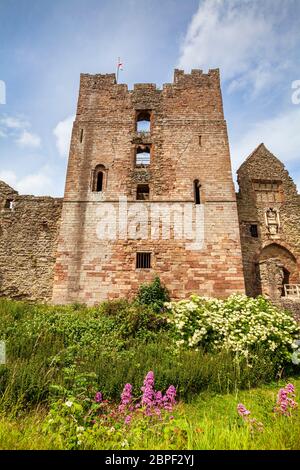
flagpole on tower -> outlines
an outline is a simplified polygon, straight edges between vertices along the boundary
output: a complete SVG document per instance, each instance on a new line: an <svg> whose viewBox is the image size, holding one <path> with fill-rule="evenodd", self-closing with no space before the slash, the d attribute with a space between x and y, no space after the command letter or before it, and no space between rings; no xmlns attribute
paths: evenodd
<svg viewBox="0 0 300 470"><path fill-rule="evenodd" d="M116 79L116 83L118 83L119 75L120 58L119 56L118 58L117 68Z"/></svg>
<svg viewBox="0 0 300 470"><path fill-rule="evenodd" d="M119 71L122 70L123 70L123 65L121 61L120 57L118 57L117 69L116 76L116 83L118 83L119 77Z"/></svg>

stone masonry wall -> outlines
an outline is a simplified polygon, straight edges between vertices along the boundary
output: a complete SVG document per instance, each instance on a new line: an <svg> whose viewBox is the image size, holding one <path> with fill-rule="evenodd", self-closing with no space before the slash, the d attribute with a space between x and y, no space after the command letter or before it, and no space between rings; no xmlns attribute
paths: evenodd
<svg viewBox="0 0 300 470"><path fill-rule="evenodd" d="M247 294L253 296L262 293L272 298L282 296L281 288L284 283L296 284L300 283L300 197L297 193L296 186L283 165L262 143L246 160L238 171L238 178L240 189L237 197L243 259L246 290ZM272 228L273 221L268 222L267 212L270 208L277 213L277 217ZM269 189L271 183L277 186L274 196L274 190L257 190L265 183ZM257 225L258 237L251 236L250 228L252 224ZM284 272L288 274L285 280Z"/></svg>
<svg viewBox="0 0 300 470"><path fill-rule="evenodd" d="M55 260L55 252L62 205L62 200L48 197L21 196L14 190L4 183L0 181L0 296L32 300L51 300L53 284L53 268Z"/></svg>
<svg viewBox="0 0 300 470"><path fill-rule="evenodd" d="M175 69L174 83L164 85L162 91L153 84L136 84L133 90L128 90L126 85L116 84L114 75L82 75L76 119L73 128L54 281L53 302L64 303L78 300L92 304L106 299L133 293L140 283L152 279L154 273L159 274L174 298L184 297L193 292L224 297L233 292L244 292L244 284L235 193L232 178L226 123L224 119L218 70L211 70L207 75L196 69L190 75ZM189 250L185 239L145 240L132 237L128 239L100 240L97 234L99 219L98 213L107 205L110 212L117 211L118 197L123 196L139 210L143 206L165 203L171 205L188 203L194 204L194 179L201 182L201 201L205 206L205 244L202 250ZM135 165L135 150L141 144L151 147L150 165L140 168ZM145 109L151 113L151 130L145 134L136 131L136 115ZM152 252L152 269L135 269L136 251ZM93 172L99 164L104 170L103 192L93 192ZM150 184L150 203L136 201L137 183Z"/></svg>

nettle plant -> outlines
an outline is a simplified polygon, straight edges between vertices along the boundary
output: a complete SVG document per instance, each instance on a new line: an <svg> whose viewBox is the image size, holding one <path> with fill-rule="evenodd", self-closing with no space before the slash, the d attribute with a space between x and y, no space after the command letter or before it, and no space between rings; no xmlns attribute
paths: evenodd
<svg viewBox="0 0 300 470"><path fill-rule="evenodd" d="M289 313L278 309L262 296L254 299L243 295L233 295L225 300L201 297L193 295L187 300L167 303L166 307L169 315L168 321L172 324L177 346L194 349L203 348L209 351L218 351L225 349L247 358L254 354L258 349L262 349L272 354L276 354L281 361L291 361L293 346L300 336L300 330L299 326Z"/></svg>

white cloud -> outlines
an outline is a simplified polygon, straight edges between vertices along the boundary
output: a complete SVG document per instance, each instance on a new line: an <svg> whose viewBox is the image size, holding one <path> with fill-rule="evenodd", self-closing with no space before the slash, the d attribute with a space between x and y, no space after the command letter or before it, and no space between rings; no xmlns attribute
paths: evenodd
<svg viewBox="0 0 300 470"><path fill-rule="evenodd" d="M9 185L16 190L21 194L28 194L37 196L54 194L58 192L53 179L51 170L48 166L44 166L38 171L24 176L19 178L17 177L16 173L10 170L6 170L0 171L0 179Z"/></svg>
<svg viewBox="0 0 300 470"><path fill-rule="evenodd" d="M231 153L234 170L236 170L245 159L262 141L268 149L284 163L288 163L292 166L298 166L300 155L300 106L296 107L269 119L263 120L252 125L246 133L237 141L231 143Z"/></svg>
<svg viewBox="0 0 300 470"><path fill-rule="evenodd" d="M31 132L27 129L31 127L30 123L22 117L16 116L5 116L0 118L0 137L2 138L7 137L13 139L20 147L25 148L30 148L32 149L41 147L41 138L35 133Z"/></svg>
<svg viewBox="0 0 300 470"><path fill-rule="evenodd" d="M74 117L73 115L68 117L62 121L59 122L53 131L54 136L55 134L56 140L56 145L58 149L60 156L65 157L67 157L69 152L70 143L73 123L75 116Z"/></svg>
<svg viewBox="0 0 300 470"><path fill-rule="evenodd" d="M22 134L16 139L17 144L21 147L32 148L39 148L41 145L41 141L40 137L36 134L34 134L26 130L23 130Z"/></svg>
<svg viewBox="0 0 300 470"><path fill-rule="evenodd" d="M295 40L293 31L280 34L277 27L285 20L287 9L293 5L280 0L276 2L252 0L204 0L199 6L188 27L181 49L179 61L179 67L188 70L192 68L201 68L206 69L220 67L223 79L229 81L229 91L244 88L251 88L251 93L257 94L268 86L278 81L287 67L291 65L285 58L291 56L291 46Z"/></svg>
<svg viewBox="0 0 300 470"><path fill-rule="evenodd" d="M21 179L17 182L16 189L22 194L26 194L43 195L48 193L47 188L49 188L49 194L52 189L52 181L50 177L42 171L34 174L28 175Z"/></svg>
<svg viewBox="0 0 300 470"><path fill-rule="evenodd" d="M9 129L22 129L30 126L29 122L23 119L23 118L11 116L6 116L0 119L0 124L5 127Z"/></svg>

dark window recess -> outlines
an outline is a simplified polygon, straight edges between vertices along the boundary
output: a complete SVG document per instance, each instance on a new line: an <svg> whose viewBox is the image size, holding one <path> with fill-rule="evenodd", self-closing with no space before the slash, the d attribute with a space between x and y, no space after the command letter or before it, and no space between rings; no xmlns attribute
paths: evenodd
<svg viewBox="0 0 300 470"><path fill-rule="evenodd" d="M149 185L145 184L141 184L137 186L137 192L136 199L139 200L149 200Z"/></svg>
<svg viewBox="0 0 300 470"><path fill-rule="evenodd" d="M195 180L194 183L194 200L195 204L199 204L201 203L200 192L201 185L199 181L200 180Z"/></svg>
<svg viewBox="0 0 300 470"><path fill-rule="evenodd" d="M251 237L258 238L258 226L255 224L251 224L250 227L250 231Z"/></svg>
<svg viewBox="0 0 300 470"><path fill-rule="evenodd" d="M83 139L84 131L82 128L80 131L80 143L82 143Z"/></svg>
<svg viewBox="0 0 300 470"><path fill-rule="evenodd" d="M136 258L136 268L139 269L150 269L151 267L151 253L143 252L138 252Z"/></svg>
<svg viewBox="0 0 300 470"><path fill-rule="evenodd" d="M199 146L202 146L202 137L203 136L199 135Z"/></svg>
<svg viewBox="0 0 300 470"><path fill-rule="evenodd" d="M8 198L5 202L4 208L7 209L12 209L13 207L13 200L9 199Z"/></svg>
<svg viewBox="0 0 300 470"><path fill-rule="evenodd" d="M103 172L101 171L97 174L96 191L98 192L102 192L103 188Z"/></svg>

